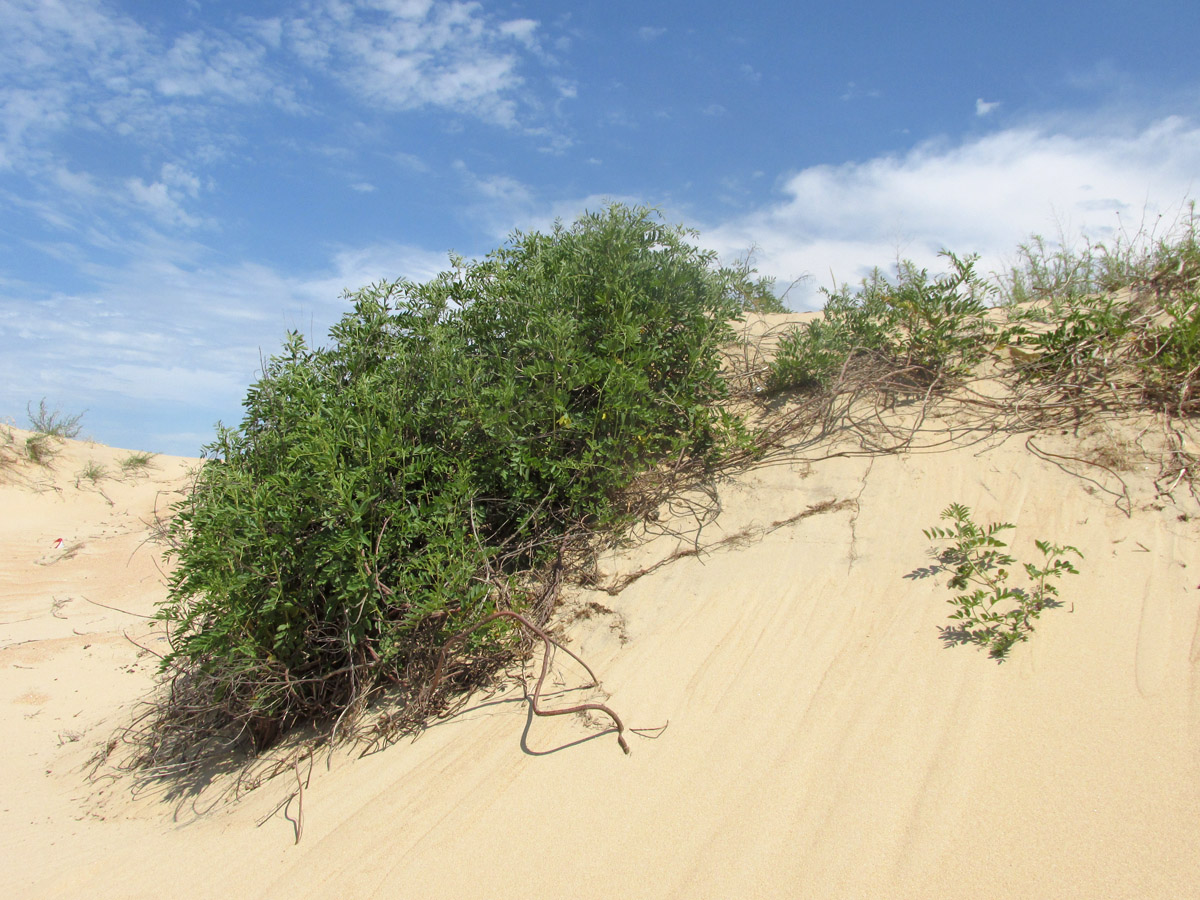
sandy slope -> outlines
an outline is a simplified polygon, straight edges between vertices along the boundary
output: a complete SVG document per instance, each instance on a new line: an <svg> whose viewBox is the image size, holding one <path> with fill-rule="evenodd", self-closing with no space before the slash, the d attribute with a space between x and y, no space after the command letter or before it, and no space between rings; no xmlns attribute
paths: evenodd
<svg viewBox="0 0 1200 900"><path fill-rule="evenodd" d="M576 717L531 720L518 688L480 699L418 738L359 759L340 752L224 804L221 780L197 796L153 789L131 798L127 782L87 783L79 769L150 684L151 661L121 635L152 641L145 621L88 604L82 597L145 614L162 593L151 552L138 548L158 490L178 487L188 461L161 458L147 480L101 484L109 499L74 485L73 473L87 457L117 460L119 452L73 444L38 491L28 483L0 484L4 518L0 532L0 695L4 756L0 843L16 895L346 897L1188 897L1200 894L1200 509L1179 490L1176 505L1155 494L1151 471L1132 453L1123 462L1132 515L1117 508L1107 474L1087 482L1028 452L1019 437L947 451L767 465L719 485L720 517L679 537L663 533L601 560L605 585L690 546L711 549L664 565L616 594L576 591L563 611L574 646L601 673L610 702L635 729L664 729L631 736L632 755L622 756L612 735ZM1083 551L1082 574L1062 582L1063 608L1046 612L1034 636L1000 666L973 646L944 647L946 576L917 577L934 562L922 532L954 500L972 506L978 519L1012 521L1016 556L1031 559L1035 537L1073 543ZM1104 429L1042 438L1046 449L1128 448L1137 427L1109 424ZM295 844L297 774L305 780L302 840ZM48 549L59 536L84 545L69 559ZM563 702L583 677L561 663ZM822 504L830 507L780 528L771 525ZM663 522L688 530L689 520L663 511Z"/></svg>

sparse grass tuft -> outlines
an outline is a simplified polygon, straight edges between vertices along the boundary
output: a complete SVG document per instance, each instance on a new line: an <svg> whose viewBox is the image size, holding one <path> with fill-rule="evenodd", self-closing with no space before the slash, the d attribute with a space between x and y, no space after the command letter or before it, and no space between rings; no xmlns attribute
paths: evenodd
<svg viewBox="0 0 1200 900"><path fill-rule="evenodd" d="M14 465L19 461L21 453L17 446L16 439L9 425L0 425L0 472L6 470Z"/></svg>
<svg viewBox="0 0 1200 900"><path fill-rule="evenodd" d="M47 466L58 452L58 439L48 433L36 432L25 439L25 455L28 460L38 465Z"/></svg>
<svg viewBox="0 0 1200 900"><path fill-rule="evenodd" d="M88 481L95 485L100 481L108 476L107 470L101 465L90 459L83 469L78 473L76 481L77 486L82 481Z"/></svg>
<svg viewBox="0 0 1200 900"><path fill-rule="evenodd" d="M134 452L119 462L123 475L132 475L144 472L150 467L155 454L147 452Z"/></svg>
<svg viewBox="0 0 1200 900"><path fill-rule="evenodd" d="M31 405L27 405L27 413L33 431L37 433L60 439L69 439L77 437L82 427L80 423L83 413L69 416L56 409L50 410L44 397L39 403L37 410L33 410Z"/></svg>
<svg viewBox="0 0 1200 900"><path fill-rule="evenodd" d="M58 445L61 441L76 437L81 429L80 423L83 413L71 416L65 415L58 410L50 410L44 398L39 402L38 408L34 410L31 404L27 406L27 413L33 432L25 441L24 455L30 461L38 465L49 465L50 460L58 453Z"/></svg>
<svg viewBox="0 0 1200 900"><path fill-rule="evenodd" d="M1174 221L1166 223L1160 214L1151 223L1143 220L1132 234L1124 228L1109 242L1094 242L1085 237L1071 247L1065 238L1053 243L1037 234L1018 247L1018 262L998 278L1002 300L1011 304L1043 303L1055 310L1072 307L1080 301L1088 302L1099 295L1130 289L1138 293L1154 293L1160 296L1194 288L1200 275L1200 222L1194 201L1189 201Z"/></svg>

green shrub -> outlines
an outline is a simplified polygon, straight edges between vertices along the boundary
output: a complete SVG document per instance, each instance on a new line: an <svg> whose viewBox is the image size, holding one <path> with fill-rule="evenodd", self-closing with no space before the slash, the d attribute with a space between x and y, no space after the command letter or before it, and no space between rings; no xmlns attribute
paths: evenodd
<svg viewBox="0 0 1200 900"><path fill-rule="evenodd" d="M424 660L450 635L531 594L530 572L552 560L564 536L581 525L596 529L620 520L611 500L640 472L666 458L716 453L727 427L712 404L725 394L717 348L729 339L746 289L745 273L716 268L714 257L689 245L686 231L662 225L649 211L616 206L547 233L520 234L479 262L462 261L427 283L382 282L349 295L355 308L332 328L330 347L315 350L294 334L247 393L240 428L220 427L190 495L179 505L170 530L179 558L159 617L170 625L172 650L166 661L176 687L159 723L188 732L243 727L261 747L294 722L342 713L381 679L413 688ZM501 621L473 635L473 649L499 649L506 639Z"/></svg>
<svg viewBox="0 0 1200 900"><path fill-rule="evenodd" d="M1064 378L1081 385L1104 379L1118 364L1118 360L1127 350L1137 311L1127 298L1109 294L1075 298L1064 302L1051 317L1048 328L1022 334L1019 344L1034 351L1036 363L1025 368L1023 375L1028 379L1054 379ZM1035 311L1035 318L1042 319L1041 311Z"/></svg>
<svg viewBox="0 0 1200 900"><path fill-rule="evenodd" d="M941 518L952 522L952 528L931 527L923 532L928 539L951 542L941 555L943 561L955 569L948 586L953 590L964 591L950 601L957 609L949 618L960 623L958 630L944 629L948 639L970 641L986 647L994 658L1003 658L1015 643L1026 640L1033 629L1033 622L1047 606L1057 605L1057 587L1053 581L1065 573L1079 574L1066 554L1082 555L1075 547L1054 545L1039 540L1035 542L1043 557L1042 566L1024 562L1023 567L1030 582L1028 589L1008 586L1009 568L1017 561L1005 551L1007 545L995 535L1014 526L1008 523L992 523L982 527L972 521L970 509L960 504L953 504L941 513Z"/></svg>
<svg viewBox="0 0 1200 900"><path fill-rule="evenodd" d="M1119 406L1155 406L1183 415L1195 414L1200 405L1200 291L1175 287L1161 291L1131 290L1077 298L1064 302L1048 315L1044 310L1015 311L1015 321L1041 321L1042 327L1022 329L1017 345L1033 351L1028 362L1020 367L1019 378L1028 383L1037 383L1078 399L1091 387L1090 401Z"/></svg>
<svg viewBox="0 0 1200 900"><path fill-rule="evenodd" d="M992 292L974 273L975 257L961 258L943 251L950 264L950 271L931 278L928 271L903 262L895 284L887 280L878 270L853 293L846 287L828 294L822 317L785 335L772 363L767 385L769 390L828 388L857 357L881 364L915 384L927 384L935 379L964 374L985 355L998 339L997 330L987 318L987 300Z"/></svg>
<svg viewBox="0 0 1200 900"><path fill-rule="evenodd" d="M739 291L741 308L744 312L759 314L781 314L789 311L783 300L775 291L775 279L763 277L757 278L749 277L755 274L754 270L746 270L743 286Z"/></svg>

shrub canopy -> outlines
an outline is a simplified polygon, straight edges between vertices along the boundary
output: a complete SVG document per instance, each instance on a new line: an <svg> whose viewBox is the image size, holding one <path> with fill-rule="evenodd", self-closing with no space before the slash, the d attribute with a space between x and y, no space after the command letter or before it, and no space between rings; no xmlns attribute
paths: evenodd
<svg viewBox="0 0 1200 900"><path fill-rule="evenodd" d="M261 747L292 722L340 713L380 678L403 682L419 643L427 647L495 612L503 597L521 597L516 574L546 562L570 527L611 525L619 518L612 501L640 472L669 456L712 453L722 439L725 420L712 404L724 394L718 352L748 292L746 271L717 268L714 256L691 246L688 231L663 225L651 211L615 206L548 233L520 234L479 262L454 259L452 268L426 283L381 282L349 295L355 307L332 329L330 346L316 350L294 333L248 391L239 428L219 427L191 494L179 505L171 526L179 560L159 616L170 626L177 704L204 713L182 717L193 726L247 728ZM475 648L504 638L490 630L475 637Z"/></svg>

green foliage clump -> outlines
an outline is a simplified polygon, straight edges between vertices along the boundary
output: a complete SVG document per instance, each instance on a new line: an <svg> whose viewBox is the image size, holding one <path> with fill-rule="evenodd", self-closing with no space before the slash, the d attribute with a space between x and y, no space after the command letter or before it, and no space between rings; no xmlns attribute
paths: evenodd
<svg viewBox="0 0 1200 900"><path fill-rule="evenodd" d="M1184 412L1194 412L1200 408L1200 339L1200 289L1194 288L1178 296L1165 298L1161 306L1161 315L1149 325L1142 343L1143 351L1139 364L1147 374L1147 393Z"/></svg>
<svg viewBox="0 0 1200 900"><path fill-rule="evenodd" d="M381 282L349 295L355 308L333 327L330 347L316 350L294 333L247 393L241 427L220 427L190 495L179 505L170 529L179 560L158 617L170 625L174 690L161 725L188 733L246 728L261 747L294 722L342 713L382 680L411 688L445 639L532 593L533 572L552 560L564 537L578 529L605 527L621 519L614 500L638 474L663 459L715 454L725 439L728 424L712 404L725 394L717 348L728 340L747 289L745 272L717 268L714 257L688 244L688 231L663 225L650 211L616 206L545 233L515 234L505 246L474 263L455 258L453 268L426 283ZM473 636L475 650L499 650L506 640L501 621Z"/></svg>
<svg viewBox="0 0 1200 900"><path fill-rule="evenodd" d="M995 535L1014 526L1009 523L992 523L981 527L972 520L970 509L960 504L952 504L940 515L952 528L932 527L923 531L927 539L952 542L941 554L941 559L955 570L948 586L959 593L950 601L957 610L949 617L960 623L957 629L943 629L948 639L977 643L987 648L993 658L1003 658L1015 643L1027 640L1033 629L1033 622L1046 607L1057 605L1057 587L1053 580L1065 573L1079 574L1067 554L1082 555L1075 547L1054 545L1040 540L1034 542L1043 556L1043 564L1024 563L1023 567L1030 582L1028 589L1008 585L1009 568L1017 560L1005 551L1007 545Z"/></svg>
<svg viewBox="0 0 1200 900"><path fill-rule="evenodd" d="M50 434L35 432L27 437L25 441L25 455L28 460L38 465L47 466L57 453L59 449L56 438Z"/></svg>
<svg viewBox="0 0 1200 900"><path fill-rule="evenodd" d="M25 439L24 455L30 462L45 466L58 454L60 441L76 437L81 430L82 413L71 416L49 408L44 397L39 403L38 409L34 410L31 404L27 405L27 414L33 433Z"/></svg>
<svg viewBox="0 0 1200 900"><path fill-rule="evenodd" d="M1044 386L1076 399L1091 391L1093 397L1121 407L1155 406L1180 415L1194 415L1200 408L1200 290L1194 288L1158 295L1130 290L1082 298L1063 304L1049 316L1037 309L1017 312L1019 339L1013 343L1031 354L1018 374L1023 382ZM1029 328L1029 321L1045 323Z"/></svg>
<svg viewBox="0 0 1200 900"><path fill-rule="evenodd" d="M859 363L885 367L912 384L929 384L935 380L965 373L984 356L997 339L997 330L987 317L987 301L992 291L974 272L975 257L960 258L949 252L942 253L950 262L950 271L934 277L910 263L901 264L895 284L877 271L855 292L846 287L828 294L822 317L786 334L772 363L767 383L768 390L829 390L850 366Z"/></svg>
<svg viewBox="0 0 1200 900"><path fill-rule="evenodd" d="M1064 377L1079 385L1100 382L1117 366L1119 357L1127 351L1137 311L1127 298L1109 294L1091 296L1062 304L1050 318L1049 327L1022 333L1018 345L1035 354L1037 364L1026 368L1025 377L1033 379L1056 379ZM1030 316L1017 316L1018 321L1043 320L1047 317L1035 309Z"/></svg>
<svg viewBox="0 0 1200 900"><path fill-rule="evenodd" d="M776 314L785 313L789 311L783 300L775 291L775 279L766 277L750 278L755 272L746 268L745 277L738 292L740 296L740 306L744 312L759 314Z"/></svg>
<svg viewBox="0 0 1200 900"><path fill-rule="evenodd" d="M1021 247L1021 260L1004 280L1003 288L1020 335L1018 345L1030 353L1031 364L1022 367L1021 380L1076 399L1091 389L1111 406L1154 406L1174 414L1194 415L1200 408L1200 225L1193 202L1173 224L1160 231L1161 217L1151 226L1143 225L1132 236L1122 231L1109 244L1085 241L1082 248L1052 247L1039 236Z"/></svg>
<svg viewBox="0 0 1200 900"><path fill-rule="evenodd" d="M95 486L100 481L107 477L108 473L104 466L98 463L93 460L89 460L87 464L80 471L77 476L76 483L78 487L80 482L86 480Z"/></svg>
<svg viewBox="0 0 1200 900"><path fill-rule="evenodd" d="M151 465L155 454L148 452L133 452L120 461L121 470L124 475L133 475L147 470Z"/></svg>

